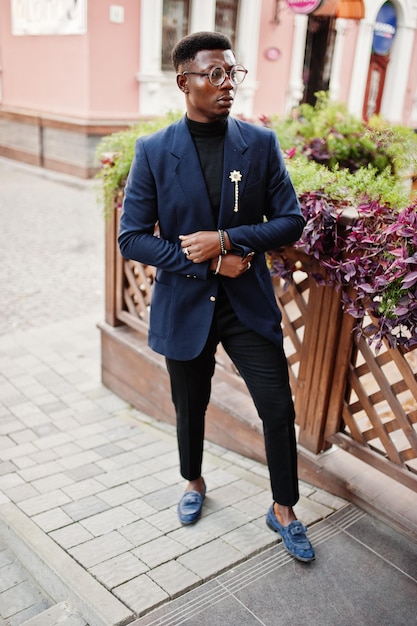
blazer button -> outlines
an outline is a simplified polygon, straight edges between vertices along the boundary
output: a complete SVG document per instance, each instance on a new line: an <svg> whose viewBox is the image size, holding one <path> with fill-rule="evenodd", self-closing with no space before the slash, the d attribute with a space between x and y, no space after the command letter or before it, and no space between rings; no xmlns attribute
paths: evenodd
<svg viewBox="0 0 417 626"><path fill-rule="evenodd" d="M210 300L211 302L215 302L216 301L216 297L212 295L211 297L210 295Z"/></svg>

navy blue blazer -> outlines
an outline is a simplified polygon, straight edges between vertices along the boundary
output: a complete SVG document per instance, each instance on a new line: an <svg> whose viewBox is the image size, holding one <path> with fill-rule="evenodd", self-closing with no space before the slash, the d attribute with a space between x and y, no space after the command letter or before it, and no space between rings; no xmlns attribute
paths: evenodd
<svg viewBox="0 0 417 626"><path fill-rule="evenodd" d="M175 360L191 360L203 350L211 325L220 279L241 322L277 344L282 341L281 318L264 252L294 242L300 237L304 224L297 197L285 166L276 136L274 131L232 118L228 119L224 145L224 161L222 189L218 224L214 220L205 182L194 143L184 118L154 134L137 140L134 157L126 185L119 235L119 245L123 257L157 267L150 312L149 345L153 350ZM243 256L254 251L251 268L238 278L216 277L209 269L209 262L196 264L187 259L180 246L179 236L198 231L226 229L235 251ZM238 212L234 212L235 200L235 184L229 178L234 170L240 172ZM159 236L153 236L156 222L159 226Z"/></svg>

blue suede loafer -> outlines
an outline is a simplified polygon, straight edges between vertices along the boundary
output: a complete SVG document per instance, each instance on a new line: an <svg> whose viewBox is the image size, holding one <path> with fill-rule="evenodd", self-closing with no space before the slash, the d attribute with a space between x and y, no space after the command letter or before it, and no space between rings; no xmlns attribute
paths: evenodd
<svg viewBox="0 0 417 626"><path fill-rule="evenodd" d="M282 526L276 517L273 508L272 504L267 513L266 522L269 528L281 535L284 547L295 559L304 562L309 562L315 560L315 554L312 546L306 535L307 528L298 520L292 521L288 526Z"/></svg>
<svg viewBox="0 0 417 626"><path fill-rule="evenodd" d="M192 490L184 493L178 505L178 516L181 524L186 525L195 523L201 515L204 500L206 492L206 487L204 484L204 490L203 494Z"/></svg>

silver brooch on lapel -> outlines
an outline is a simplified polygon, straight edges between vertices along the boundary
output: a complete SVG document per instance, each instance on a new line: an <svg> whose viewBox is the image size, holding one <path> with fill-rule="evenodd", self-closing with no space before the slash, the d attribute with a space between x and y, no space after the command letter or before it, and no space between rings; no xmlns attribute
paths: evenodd
<svg viewBox="0 0 417 626"><path fill-rule="evenodd" d="M234 212L238 212L239 208L238 206L239 196L239 189L238 185L239 183L242 179L242 175L240 171L234 170L230 173L229 177L232 183L234 183L235 187L235 195Z"/></svg>

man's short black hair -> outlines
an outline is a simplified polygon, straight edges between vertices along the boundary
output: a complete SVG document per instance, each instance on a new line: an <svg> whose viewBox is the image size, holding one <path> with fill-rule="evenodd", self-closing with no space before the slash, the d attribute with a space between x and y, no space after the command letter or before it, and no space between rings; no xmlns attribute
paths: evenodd
<svg viewBox="0 0 417 626"><path fill-rule="evenodd" d="M184 64L193 60L199 51L204 50L227 50L233 48L230 39L222 33L216 32L200 31L186 36L179 40L173 49L172 54L172 60L175 70L178 71L179 66Z"/></svg>

